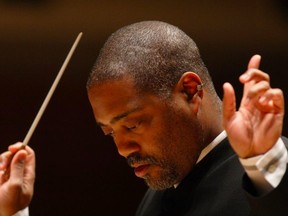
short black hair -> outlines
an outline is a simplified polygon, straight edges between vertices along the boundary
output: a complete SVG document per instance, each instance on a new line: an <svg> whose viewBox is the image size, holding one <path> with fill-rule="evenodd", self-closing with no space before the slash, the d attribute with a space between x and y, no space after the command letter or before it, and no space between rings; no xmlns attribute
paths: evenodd
<svg viewBox="0 0 288 216"><path fill-rule="evenodd" d="M177 27L167 23L159 21L142 21L124 27L118 30L110 36L102 48L90 75L87 84L88 91L93 85L101 84L107 81L115 80L131 76L138 91L150 92L163 97L168 97L175 86L184 72L191 71L197 73L200 77L205 87L209 91L215 91L209 73L200 56L199 50L195 42L181 30Z"/></svg>

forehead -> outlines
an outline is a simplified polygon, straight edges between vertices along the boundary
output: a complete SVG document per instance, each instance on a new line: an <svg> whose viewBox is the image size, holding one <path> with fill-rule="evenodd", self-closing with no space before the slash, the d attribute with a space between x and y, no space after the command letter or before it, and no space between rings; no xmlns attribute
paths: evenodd
<svg viewBox="0 0 288 216"><path fill-rule="evenodd" d="M138 94L135 89L133 81L130 79L122 79L120 80L115 80L103 83L103 84L92 86L88 91L88 95L95 117L97 121L105 122L113 117L118 115L124 112L128 112L135 109L140 108L145 105L145 101L146 96Z"/></svg>

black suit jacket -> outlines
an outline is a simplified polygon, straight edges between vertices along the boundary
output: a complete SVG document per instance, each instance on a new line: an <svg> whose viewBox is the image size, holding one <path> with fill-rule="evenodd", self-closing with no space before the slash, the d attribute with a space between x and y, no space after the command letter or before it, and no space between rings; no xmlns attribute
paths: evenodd
<svg viewBox="0 0 288 216"><path fill-rule="evenodd" d="M237 156L232 149L227 139L225 139L218 145L204 158L198 163L176 189L172 188L162 191L148 190L138 208L136 216L191 216L213 215L226 216L242 216L255 215L266 216L271 215L275 216L288 215L288 174L286 173L279 186L271 192L261 197L257 196L256 191L246 174ZM288 143L287 139L283 138L284 144Z"/></svg>

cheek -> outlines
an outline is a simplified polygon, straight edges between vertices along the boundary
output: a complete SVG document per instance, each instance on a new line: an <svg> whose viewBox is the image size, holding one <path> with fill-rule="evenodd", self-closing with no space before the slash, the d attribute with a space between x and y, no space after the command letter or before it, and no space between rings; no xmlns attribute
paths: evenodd
<svg viewBox="0 0 288 216"><path fill-rule="evenodd" d="M154 144L154 148L162 158L171 158L171 156L173 156L177 154L178 139L178 135L176 131L171 128L172 127L165 125L167 126L163 127L157 131L158 132L153 135Z"/></svg>
<svg viewBox="0 0 288 216"><path fill-rule="evenodd" d="M195 163L197 158L201 151L201 141L202 133L201 127L198 122L192 119L189 119L185 116L178 115L173 118L170 117L168 122L165 125L165 126L159 135L160 141L162 145L162 152L168 157L176 163L186 166L190 166Z"/></svg>
<svg viewBox="0 0 288 216"><path fill-rule="evenodd" d="M158 157L165 157L175 150L174 144L175 145L177 145L178 136L177 132L173 126L175 121L173 121L167 113L159 113L150 123L150 124L146 126L142 133L143 137L143 143L145 143L143 147L147 153L158 155Z"/></svg>

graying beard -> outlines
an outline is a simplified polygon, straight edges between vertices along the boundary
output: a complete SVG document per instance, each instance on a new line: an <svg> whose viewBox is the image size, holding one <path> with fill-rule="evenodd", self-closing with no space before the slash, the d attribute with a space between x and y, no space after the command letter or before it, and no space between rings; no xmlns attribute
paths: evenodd
<svg viewBox="0 0 288 216"><path fill-rule="evenodd" d="M152 179L150 175L145 176L144 179L145 183L151 188L155 190L163 190L171 187L175 184L176 184L179 177L179 173L177 172L175 167L167 165L164 161L160 161L155 158L151 156L141 156L141 155L137 153L133 153L127 157L127 162L129 166L133 166L133 164L137 163L141 164L142 163L148 163L152 165L156 165L163 168L164 170L159 179L159 180Z"/></svg>
<svg viewBox="0 0 288 216"><path fill-rule="evenodd" d="M149 175L144 178L145 183L152 189L157 190L163 190L171 187L177 183L177 179L179 178L179 174L175 171L177 170L170 168L172 169L166 170L165 170L164 174L163 172L159 180L155 180L151 179Z"/></svg>

